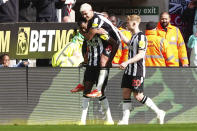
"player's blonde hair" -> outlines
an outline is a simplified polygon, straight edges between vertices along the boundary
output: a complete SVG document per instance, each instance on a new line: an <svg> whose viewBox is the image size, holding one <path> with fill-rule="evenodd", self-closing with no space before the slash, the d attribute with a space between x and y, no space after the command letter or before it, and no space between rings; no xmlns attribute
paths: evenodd
<svg viewBox="0 0 197 131"><path fill-rule="evenodd" d="M80 12L82 12L88 10L92 10L92 6L90 4L86 3L85 3L81 5L80 8Z"/></svg>
<svg viewBox="0 0 197 131"><path fill-rule="evenodd" d="M131 15L127 16L127 21L137 21L139 24L141 21L141 17L138 15Z"/></svg>

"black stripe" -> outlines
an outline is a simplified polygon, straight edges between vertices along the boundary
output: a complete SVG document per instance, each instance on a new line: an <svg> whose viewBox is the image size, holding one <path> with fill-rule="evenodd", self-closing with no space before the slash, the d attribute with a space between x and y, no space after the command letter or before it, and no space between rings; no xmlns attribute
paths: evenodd
<svg viewBox="0 0 197 131"><path fill-rule="evenodd" d="M145 104L145 103L148 97L146 96L144 96L142 100L143 101L139 101L143 104Z"/></svg>
<svg viewBox="0 0 197 131"><path fill-rule="evenodd" d="M95 56L94 51L94 47L91 46L92 52L91 51L92 55L92 61L91 66L95 65L94 64L94 54Z"/></svg>
<svg viewBox="0 0 197 131"><path fill-rule="evenodd" d="M83 93L83 97L88 98L90 97L88 97L84 94Z"/></svg>
<svg viewBox="0 0 197 131"><path fill-rule="evenodd" d="M105 97L107 96L101 96L99 99L99 101L101 101L107 98Z"/></svg>
<svg viewBox="0 0 197 131"><path fill-rule="evenodd" d="M125 99L124 98L123 103L131 103L131 99Z"/></svg>

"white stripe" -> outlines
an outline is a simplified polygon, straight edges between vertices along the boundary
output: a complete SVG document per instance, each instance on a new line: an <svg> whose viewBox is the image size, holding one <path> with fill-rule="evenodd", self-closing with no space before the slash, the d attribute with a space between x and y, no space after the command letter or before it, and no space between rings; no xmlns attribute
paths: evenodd
<svg viewBox="0 0 197 131"><path fill-rule="evenodd" d="M101 18L101 21L98 27L98 28L102 28L101 27L104 23L104 22Z"/></svg>
<svg viewBox="0 0 197 131"><path fill-rule="evenodd" d="M145 65L145 59L143 57L143 77L145 77L146 70Z"/></svg>
<svg viewBox="0 0 197 131"><path fill-rule="evenodd" d="M143 35L141 35L141 41L145 41L145 36Z"/></svg>
<svg viewBox="0 0 197 131"><path fill-rule="evenodd" d="M89 64L91 67L92 59L92 55L91 51L92 53L91 49L92 50L90 45L89 51L90 49L89 53L90 51L89 56Z"/></svg>
<svg viewBox="0 0 197 131"><path fill-rule="evenodd" d="M113 30L116 34L117 38L118 36L119 41L121 41L120 34L119 36L118 30L108 19L101 15L98 15L100 18L102 20L111 26Z"/></svg>
<svg viewBox="0 0 197 131"><path fill-rule="evenodd" d="M97 61L98 55L97 47L96 46L92 49L95 49L93 50L94 54L94 58L93 65L96 66L97 65Z"/></svg>
<svg viewBox="0 0 197 131"><path fill-rule="evenodd" d="M134 42L133 49L133 57L137 55L137 44L138 36L137 36ZM133 76L136 76L137 72L137 62L134 63Z"/></svg>

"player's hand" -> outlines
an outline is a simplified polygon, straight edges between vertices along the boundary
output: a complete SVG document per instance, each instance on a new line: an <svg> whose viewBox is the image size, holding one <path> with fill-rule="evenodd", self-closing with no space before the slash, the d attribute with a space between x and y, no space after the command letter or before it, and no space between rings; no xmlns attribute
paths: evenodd
<svg viewBox="0 0 197 131"><path fill-rule="evenodd" d="M124 70L127 66L129 64L126 62L124 62L120 64L120 69Z"/></svg>
<svg viewBox="0 0 197 131"><path fill-rule="evenodd" d="M102 28L98 28L100 29L97 29L97 34L102 34L100 35L107 34L108 34L106 30Z"/></svg>
<svg viewBox="0 0 197 131"><path fill-rule="evenodd" d="M86 67L87 65L87 63L85 62L81 62L78 67Z"/></svg>

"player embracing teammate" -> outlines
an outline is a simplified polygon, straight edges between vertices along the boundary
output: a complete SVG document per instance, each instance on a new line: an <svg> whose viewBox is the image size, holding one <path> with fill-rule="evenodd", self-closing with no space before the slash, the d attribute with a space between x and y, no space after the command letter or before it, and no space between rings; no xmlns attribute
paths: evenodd
<svg viewBox="0 0 197 131"><path fill-rule="evenodd" d="M108 101L104 93L105 87L107 83L109 71L109 67L111 67L111 63L120 43L121 39L128 45L129 49L128 60L124 62L120 65L120 68L125 70L123 75L121 87L123 92L123 118L118 123L118 125L126 125L129 123L129 119L131 107L131 92L137 100L143 104L145 104L156 113L160 124L164 124L165 111L159 109L151 99L143 94L143 89L145 74L145 56L147 45L147 40L145 36L139 29L139 25L141 21L140 16L136 15L132 15L127 17L127 28L131 31L133 35L130 41L107 19L99 13L93 12L92 7L86 3L80 6L80 11L84 19L86 19L87 23L86 31L82 33L87 41L87 45L88 49L87 53L88 57L87 67L85 72L83 85L79 85L70 92L77 92L83 90L84 98L82 103L83 107L82 115L81 120L81 125L86 125L86 120L87 112L90 98L98 97L101 102L103 102L104 106L106 110L107 119L107 123L114 124L111 115ZM92 88L95 83L97 84L97 88L91 92Z"/></svg>

